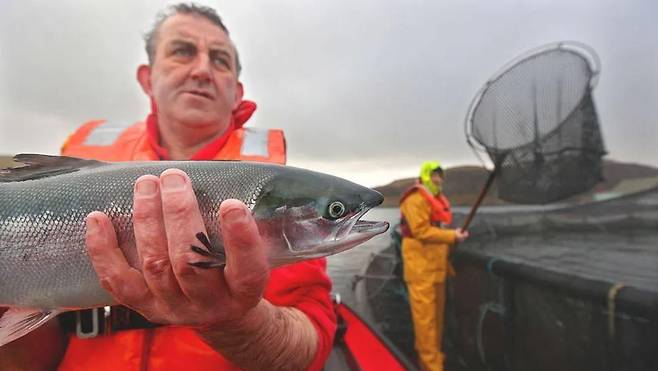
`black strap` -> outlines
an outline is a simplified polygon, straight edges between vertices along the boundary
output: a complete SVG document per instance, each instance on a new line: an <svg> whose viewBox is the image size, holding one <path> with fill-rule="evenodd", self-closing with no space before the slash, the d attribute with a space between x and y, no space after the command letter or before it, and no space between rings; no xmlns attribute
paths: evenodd
<svg viewBox="0 0 658 371"><path fill-rule="evenodd" d="M101 335L106 335L118 331L134 329L145 329L158 327L163 325L150 322L138 313L124 306L111 306L108 314L105 308L100 308L86 309L78 311L65 312L59 316L60 324L65 332L77 333L78 337L85 338L90 338Z"/></svg>
<svg viewBox="0 0 658 371"><path fill-rule="evenodd" d="M345 341L344 337L347 330L348 324L340 314L336 305L334 308L337 318L337 328L336 333L334 339L334 349L336 348L340 349L344 358L344 361L350 371L361 371L361 368L358 363L351 349Z"/></svg>

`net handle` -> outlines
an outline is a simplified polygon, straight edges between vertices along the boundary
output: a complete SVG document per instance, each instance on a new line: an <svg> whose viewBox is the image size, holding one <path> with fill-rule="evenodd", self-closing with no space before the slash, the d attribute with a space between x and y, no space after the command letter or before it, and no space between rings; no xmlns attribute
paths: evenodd
<svg viewBox="0 0 658 371"><path fill-rule="evenodd" d="M489 176L476 201L472 207L468 215L461 228L464 231L466 231L470 225L479 207L484 199L494 180L497 175L502 164L502 161L505 156L502 156L501 160L497 162L494 168L489 175Z"/></svg>

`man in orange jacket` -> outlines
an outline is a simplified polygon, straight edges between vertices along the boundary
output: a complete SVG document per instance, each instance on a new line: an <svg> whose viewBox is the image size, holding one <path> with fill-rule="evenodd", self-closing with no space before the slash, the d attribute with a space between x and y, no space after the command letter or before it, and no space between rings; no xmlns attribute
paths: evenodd
<svg viewBox="0 0 658 371"><path fill-rule="evenodd" d="M233 369L320 369L331 349L336 323L329 296L331 283L326 273L326 259L312 260L270 270L266 257L266 250L249 209L239 201L227 200L221 204L219 216L227 257L225 270L202 270L190 266L189 246L196 233L204 227L189 177L180 170L170 169L158 176L146 175L136 181L134 199L134 226L136 243L142 265L139 270L129 266L119 249L112 223L104 213L94 212L87 217L87 250L101 283L119 303L135 311L112 307L91 312L104 329L85 332L78 316L78 335L65 335L63 327L53 322L0 349L0 369L120 370ZM192 4L178 4L160 17L145 41L150 64L138 66L137 79L151 101L152 111L144 122L121 128L102 121L93 121L84 125L72 135L62 149L64 155L100 159L106 161L243 159L285 163L285 141L280 130L259 131L242 127L256 107L253 103L243 100L243 87L239 80L240 64L237 51L222 21L213 9Z"/></svg>
<svg viewBox="0 0 658 371"><path fill-rule="evenodd" d="M444 317L445 295L445 282L449 267L448 256L450 245L463 241L468 237L468 232L460 229L452 229L448 227L453 220L449 202L442 192L444 173L438 162L428 161L422 164L418 182L403 195L400 202L402 242L402 251L404 279L408 289L414 327L415 345L422 370L443 371L444 358L441 348L441 342Z"/></svg>

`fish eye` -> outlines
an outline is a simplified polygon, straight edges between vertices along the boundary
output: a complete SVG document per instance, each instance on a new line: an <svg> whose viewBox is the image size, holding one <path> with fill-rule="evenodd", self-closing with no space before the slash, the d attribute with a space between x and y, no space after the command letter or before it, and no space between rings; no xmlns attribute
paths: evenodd
<svg viewBox="0 0 658 371"><path fill-rule="evenodd" d="M346 209L345 205L340 201L334 201L329 204L328 209L328 215L333 219L337 219L345 215Z"/></svg>

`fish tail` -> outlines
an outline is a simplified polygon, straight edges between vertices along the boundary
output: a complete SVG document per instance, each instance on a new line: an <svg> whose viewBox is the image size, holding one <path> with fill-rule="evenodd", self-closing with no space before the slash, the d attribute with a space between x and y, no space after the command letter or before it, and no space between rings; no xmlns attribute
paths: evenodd
<svg viewBox="0 0 658 371"><path fill-rule="evenodd" d="M1 314L0 321L0 347L25 335L39 327L60 313L59 310L28 309L16 307L9 307L5 312Z"/></svg>

